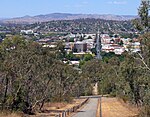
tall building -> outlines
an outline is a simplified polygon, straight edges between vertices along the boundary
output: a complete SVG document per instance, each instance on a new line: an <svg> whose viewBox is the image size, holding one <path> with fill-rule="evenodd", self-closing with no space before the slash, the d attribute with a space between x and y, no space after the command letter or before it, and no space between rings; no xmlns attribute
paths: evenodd
<svg viewBox="0 0 150 117"><path fill-rule="evenodd" d="M87 43L81 42L76 42L74 45L74 52L79 52L77 53L82 52L86 52L87 50Z"/></svg>

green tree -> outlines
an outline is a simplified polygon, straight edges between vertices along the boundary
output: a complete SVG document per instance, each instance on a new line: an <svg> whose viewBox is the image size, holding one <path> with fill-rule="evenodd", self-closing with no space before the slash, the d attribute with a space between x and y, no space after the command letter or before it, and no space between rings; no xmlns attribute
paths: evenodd
<svg viewBox="0 0 150 117"><path fill-rule="evenodd" d="M149 13L150 3L149 5L150 2L147 0L142 0L141 4L138 10L138 13L141 19L141 23L144 28L149 28L149 22L148 24L149 20Z"/></svg>
<svg viewBox="0 0 150 117"><path fill-rule="evenodd" d="M84 61L88 61L93 59L93 56L90 54L85 54L83 59Z"/></svg>
<svg viewBox="0 0 150 117"><path fill-rule="evenodd" d="M91 91L93 84L94 84L101 81L103 78L104 69L103 62L98 60L92 59L91 61L87 61L82 67L82 74L81 74L86 80L86 84L85 82L86 86L85 84L86 88L85 86L87 93L88 91L90 95L92 93L92 89ZM84 88L82 91L84 92Z"/></svg>
<svg viewBox="0 0 150 117"><path fill-rule="evenodd" d="M2 110L8 108L12 110L18 110L22 111L27 114L31 114L37 109L41 110L46 102L57 101L71 101L73 96L77 96L77 94L83 94L78 92L82 85L83 80L79 79L78 71L71 66L65 64L57 57L58 53L57 52L63 51L63 46L57 46L56 50L48 48L44 48L36 42L28 41L18 36L6 39L0 46L0 100L0 104Z"/></svg>
<svg viewBox="0 0 150 117"><path fill-rule="evenodd" d="M142 31L146 32L144 31L148 32L150 27L149 21L150 19L149 17L150 3L148 0L142 0L141 4L138 10L138 14L140 18L141 19L137 19L133 20L133 23L136 29L139 29L137 30Z"/></svg>
<svg viewBox="0 0 150 117"><path fill-rule="evenodd" d="M63 60L64 59L66 55L66 50L65 52L64 47L65 47L63 41L58 41L57 44L57 46L54 51L56 52L56 58L59 59Z"/></svg>
<svg viewBox="0 0 150 117"><path fill-rule="evenodd" d="M70 60L75 59L76 58L74 54L71 52L70 53L66 55L66 58Z"/></svg>

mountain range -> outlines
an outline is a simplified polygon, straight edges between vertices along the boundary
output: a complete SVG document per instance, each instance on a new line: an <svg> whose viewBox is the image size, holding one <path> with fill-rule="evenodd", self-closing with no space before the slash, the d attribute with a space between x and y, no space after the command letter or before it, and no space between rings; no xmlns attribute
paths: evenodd
<svg viewBox="0 0 150 117"><path fill-rule="evenodd" d="M30 16L18 17L16 18L0 19L0 23L5 23L20 24L30 24L38 22L45 22L55 20L69 20L80 19L91 18L98 19L113 20L120 21L131 20L137 18L137 16L127 15L121 15L105 14L101 14L103 15L97 14L78 14L62 13L53 13L44 15Z"/></svg>

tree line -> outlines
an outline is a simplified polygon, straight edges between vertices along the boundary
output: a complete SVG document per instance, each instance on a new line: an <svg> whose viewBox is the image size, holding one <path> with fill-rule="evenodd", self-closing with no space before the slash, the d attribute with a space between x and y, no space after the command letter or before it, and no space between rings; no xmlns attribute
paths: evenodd
<svg viewBox="0 0 150 117"><path fill-rule="evenodd" d="M51 102L55 101L59 102L64 101L68 102L72 100L72 97L76 97L82 95L84 91L84 89L89 88L84 78L81 78L78 70L75 69L71 66L64 64L60 59L63 55L62 51L62 47L60 43L58 44L57 48L53 49L48 48L44 48L37 43L32 41L28 41L23 38L19 36L15 36L5 39L0 45L0 109L3 110L8 109L14 111L18 110L30 114L34 112L34 110L41 110L45 102ZM84 88L83 86L84 83Z"/></svg>
<svg viewBox="0 0 150 117"><path fill-rule="evenodd" d="M29 114L33 113L36 110L41 110L46 102L62 102L60 101L70 102L73 97L78 97L81 95L92 95L92 87L94 83L98 82L99 86L99 93L104 95L105 94L110 94L110 96L116 96L121 98L125 101L129 101L135 105L143 107L143 114L149 114L150 106L150 98L149 100L150 92L150 33L146 33L139 37L141 44L141 52L137 53L128 53L126 52L122 55L116 55L109 53L109 55L103 53L103 60L101 61L95 59L86 61L83 65L80 66L81 70L79 71L73 67L63 63L61 59L66 55L63 49L63 46L60 41L55 49L48 48L44 48L37 43L32 41L28 41L23 38L19 36L15 36L10 38L5 39L0 45L0 109L3 110L8 109L14 111L19 110Z"/></svg>
<svg viewBox="0 0 150 117"><path fill-rule="evenodd" d="M58 42L57 47L53 49L49 48L44 48L36 42L30 41L23 38L19 36L15 36L7 38L0 44L0 110L23 111L24 113L31 114L36 110L41 111L43 107L46 102L63 101L67 102L71 101L73 97L78 97L81 95L92 95L92 85L97 82L99 86L99 93L103 95L104 94L108 94L122 98L124 101L128 101L134 104L143 108L141 112L141 116L147 115L148 117L150 114L150 54L150 33L147 28L147 18L143 18L140 25L143 25L143 31L146 27L145 33L139 37L141 45L141 52L135 53L129 52L119 56L103 54L103 60L101 61L93 59L88 59L85 63L80 66L81 70L76 69L73 67L63 63L62 61L65 55L64 47L61 42ZM141 17L149 17L146 15L141 15Z"/></svg>
<svg viewBox="0 0 150 117"><path fill-rule="evenodd" d="M87 78L90 82L94 84L94 83L98 82L99 90L99 94L104 95L109 94L109 96L118 97L124 100L124 102L128 102L142 108L141 113L142 117L147 115L148 117L150 114L150 86L150 33L147 33L142 36L138 38L141 39L141 52L139 53L126 53L128 52L123 53L123 55L107 57L106 55L104 56L102 61L96 60L89 61L87 62L82 66L83 76Z"/></svg>
<svg viewBox="0 0 150 117"><path fill-rule="evenodd" d="M82 66L83 76L86 77L91 83L95 83L98 82L99 86L99 93L103 95L105 94L109 94L111 96L116 96L122 99L126 102L129 102L140 107L141 107L141 111L139 115L141 117L146 117L150 116L150 31L149 33L150 28L149 19L150 19L148 14L149 12L150 6L150 2L148 1L142 1L138 11L140 18L133 21L133 25L141 32L141 35L137 38L140 42L141 46L141 51L136 53L131 52L129 48L129 52L126 52L119 56L115 56L115 55L111 53L107 54L103 54L103 59L102 61L94 60L86 62L87 63Z"/></svg>

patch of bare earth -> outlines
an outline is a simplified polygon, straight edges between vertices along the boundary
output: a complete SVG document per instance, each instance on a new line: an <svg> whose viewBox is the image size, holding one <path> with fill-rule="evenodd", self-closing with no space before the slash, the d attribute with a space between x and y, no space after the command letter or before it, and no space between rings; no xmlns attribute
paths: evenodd
<svg viewBox="0 0 150 117"><path fill-rule="evenodd" d="M69 109L80 104L86 100L87 99L75 99L70 103L63 103L65 102L59 103L46 103L44 106L43 111L42 113L38 113L38 112L34 115L25 115L17 113L12 113L6 112L2 113L1 111L0 116L1 117L55 117L56 114L59 114L59 110L61 113L61 111Z"/></svg>
<svg viewBox="0 0 150 117"><path fill-rule="evenodd" d="M29 116L32 117L55 117L55 115L60 113L60 112L71 108L82 103L82 102L86 100L87 99L75 99L70 103L62 103L64 102L60 103L47 103L44 105L43 112L41 113L36 113L36 115Z"/></svg>
<svg viewBox="0 0 150 117"><path fill-rule="evenodd" d="M13 113L0 113L0 117L23 117L23 114Z"/></svg>
<svg viewBox="0 0 150 117"><path fill-rule="evenodd" d="M102 100L102 116L105 117L136 117L138 115L139 111L138 109L132 106L130 106L121 101L116 98L109 98L103 97Z"/></svg>
<svg viewBox="0 0 150 117"><path fill-rule="evenodd" d="M96 113L96 117L100 117L100 99L98 99L98 101Z"/></svg>

